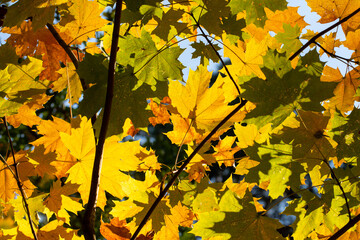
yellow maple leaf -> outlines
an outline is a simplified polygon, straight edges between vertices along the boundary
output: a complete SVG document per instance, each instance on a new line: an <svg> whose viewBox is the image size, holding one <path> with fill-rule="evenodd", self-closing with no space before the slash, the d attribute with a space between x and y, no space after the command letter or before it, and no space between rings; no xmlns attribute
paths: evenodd
<svg viewBox="0 0 360 240"><path fill-rule="evenodd" d="M139 192L139 186L136 188L130 186L135 186L135 182L128 183L133 179L128 175L119 171L136 171L143 162L146 162L146 158L154 154L153 153L142 149L139 142L120 142L120 138L116 136L112 136L105 141L103 160L99 190L98 206L102 208L106 203L105 190L111 194L120 198L131 195L135 196L135 191ZM81 117L80 128L71 128L71 134L64 133L60 133L61 139L72 155L78 159L77 163L68 170L69 175L67 182L75 183L80 185L78 190L84 202L86 202L89 194L93 164L95 155L95 140L91 122L85 117ZM154 183L152 181L146 181L146 184ZM140 155L144 159L139 158Z"/></svg>
<svg viewBox="0 0 360 240"><path fill-rule="evenodd" d="M192 119L194 121L193 126L198 129L209 131L214 127L237 106L228 106L228 104L225 100L223 87L223 82L217 81L209 88L211 73L207 71L205 66L200 65L196 71L190 70L186 86L178 81L170 81L169 86L169 96L171 100L171 105L176 108L180 115L184 118ZM239 112L238 119L245 116Z"/></svg>
<svg viewBox="0 0 360 240"><path fill-rule="evenodd" d="M154 239L159 239L157 240L166 239L179 239L179 231L178 229L179 225L182 226L187 227L191 227L193 220L195 217L194 213L188 208L187 207L182 205L179 200L178 205L176 205L170 209L171 215L165 215L164 218L165 222L165 226L162 227L160 231L155 234Z"/></svg>
<svg viewBox="0 0 360 240"><path fill-rule="evenodd" d="M260 164L258 161L251 160L249 157L244 157L238 161L238 165L236 167L235 174L242 175L244 175L248 173L251 168L255 167Z"/></svg>
<svg viewBox="0 0 360 240"><path fill-rule="evenodd" d="M66 32L72 39L71 44L80 44L84 41L86 41L90 38L95 37L95 32L105 25L109 22L101 17L100 15L104 9L100 8L96 1L81 0L73 1L73 5L69 9L70 14L67 18L73 18L73 20L67 22L65 26L60 27L60 32Z"/></svg>
<svg viewBox="0 0 360 240"><path fill-rule="evenodd" d="M256 125L254 124L249 124L245 126L242 125L238 123L235 123L235 128L234 132L238 139L237 145L241 148L246 148L249 146L253 146L255 141L258 143L261 143L265 141L265 140L270 136L268 135L271 130L271 124L268 124L258 130Z"/></svg>
<svg viewBox="0 0 360 240"><path fill-rule="evenodd" d="M69 151L61 140L60 136L60 132L70 133L71 125L67 122L59 118L53 117L53 121L49 120L41 120L40 124L37 128L39 134L44 135L30 144L37 146L44 145L45 149L44 154L51 152L56 152L57 156L56 160L51 163L51 165L55 166L57 170L55 174L58 178L62 177L67 176L66 173L68 169L76 163L75 158L71 155L70 155Z"/></svg>
<svg viewBox="0 0 360 240"><path fill-rule="evenodd" d="M358 60L360 57L360 43L358 39L360 38L360 29L357 29L357 30L353 32L353 31L347 33L345 41L342 42L344 46L350 49L351 50L355 50L353 54L352 55L352 59Z"/></svg>
<svg viewBox="0 0 360 240"><path fill-rule="evenodd" d="M170 116L173 126L173 131L171 131L164 134L175 144L179 145L184 144L192 144L194 140L195 141L200 138L201 135L196 131L190 120L186 118L182 118L180 115L176 114L172 114L171 117Z"/></svg>
<svg viewBox="0 0 360 240"><path fill-rule="evenodd" d="M263 63L263 57L266 53L267 49L267 45L265 40L258 42L253 37L246 43L239 40L237 41L237 45L232 45L228 39L224 38L223 43L224 41L224 56L229 57L231 61L231 65L227 66L230 72L234 73L238 76L249 76L252 74L254 74L260 78L265 80L266 78L262 71L261 71L260 67ZM249 51L245 50L249 49Z"/></svg>
<svg viewBox="0 0 360 240"><path fill-rule="evenodd" d="M213 155L218 162L220 166L223 164L226 166L233 166L234 162L235 162L234 155L236 152L240 150L240 147L236 146L237 147L232 147L236 139L236 137L235 137L228 136L221 140L220 140L218 144L214 147L212 148L215 150L215 154L214 152Z"/></svg>
<svg viewBox="0 0 360 240"><path fill-rule="evenodd" d="M76 69L73 63L67 63L65 67L60 69L58 72L61 76L53 83L53 85L52 89L59 92L66 88L67 88L67 92L66 99L70 99L70 101L71 105L72 105L79 102L79 97L80 99L83 90L80 79L76 71ZM71 100L70 98L71 95Z"/></svg>
<svg viewBox="0 0 360 240"><path fill-rule="evenodd" d="M311 8L313 12L317 12L321 16L320 23L328 23L334 21L339 18L344 18L353 12L360 7L360 1L348 0L334 0L330 1L326 0L307 0L307 5ZM346 35L348 31L357 29L360 24L360 15L358 14L342 24L343 29Z"/></svg>
<svg viewBox="0 0 360 240"><path fill-rule="evenodd" d="M283 26L284 22L286 24L290 24L294 28L297 24L300 28L300 30L304 28L308 25L304 20L304 16L301 16L297 13L298 7L289 7L283 11L276 10L275 12L271 11L270 9L265 7L264 9L267 17L268 19L265 23L264 30L271 31L276 32L274 33L284 32Z"/></svg>

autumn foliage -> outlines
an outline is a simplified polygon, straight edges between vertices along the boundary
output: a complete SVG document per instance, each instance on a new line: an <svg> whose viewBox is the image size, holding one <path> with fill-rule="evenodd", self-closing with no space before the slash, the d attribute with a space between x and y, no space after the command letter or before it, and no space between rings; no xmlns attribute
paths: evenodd
<svg viewBox="0 0 360 240"><path fill-rule="evenodd" d="M320 23L332 23L319 33L303 29L308 25L295 7L288 7L286 0L123 0L17 0L4 0L0 10L1 32L8 34L0 49L0 114L7 144L1 147L0 180L0 239L7 239L196 239L284 239L290 236L294 239L359 239L360 147L360 111L356 104L360 99L360 69L359 65L360 43L360 0L306 0L310 8L320 16ZM161 134L178 150L170 166L159 160L159 149L143 146L137 137L148 132L148 127L167 126L167 131ZM55 92L65 92L69 107L69 118L45 117L39 112ZM11 132L24 125L32 135L27 148L15 152ZM200 58L200 65L183 77L184 64L178 59L184 52L183 41L194 49L187 58ZM213 166L230 169L232 175L218 183L207 176ZM320 60L323 54L347 65L343 72ZM283 217L292 216L288 227L270 212L279 208ZM336 54L336 47L343 47L353 51L350 59ZM217 76L207 69L214 61L223 65ZM270 203L264 205L256 191L262 191ZM341 30L346 35L342 41L336 36ZM231 64L224 64L227 57Z"/></svg>

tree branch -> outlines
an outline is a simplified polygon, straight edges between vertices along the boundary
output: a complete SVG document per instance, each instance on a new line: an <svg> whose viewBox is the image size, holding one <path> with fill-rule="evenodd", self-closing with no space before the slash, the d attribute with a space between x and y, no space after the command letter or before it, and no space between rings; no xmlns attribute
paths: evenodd
<svg viewBox="0 0 360 240"><path fill-rule="evenodd" d="M37 240L38 239L34 228L33 223L30 212L28 203L27 202L27 197L22 187L22 184L20 180L18 168L18 164L16 161L15 156L15 152L14 150L12 141L8 127L7 121L5 116L4 115L3 120L6 130L9 140L11 151L13 157L13 161L14 171L10 170L13 174L13 176L15 171L15 176L14 176L19 190L22 197L22 199L25 211L27 215L29 224L31 229L32 234L35 240ZM5 165L9 166L8 164Z"/></svg>
<svg viewBox="0 0 360 240"><path fill-rule="evenodd" d="M96 151L95 156L92 174L91 184L89 197L83 220L83 226L84 235L86 240L94 240L96 239L94 230L95 212L100 182L100 176L103 157L103 150L110 118L113 96L114 84L116 61L116 56L118 49L118 41L119 37L121 16L122 6L122 0L117 0L116 3L115 15L113 32L108 73L107 89L103 117L98 143L96 147Z"/></svg>
<svg viewBox="0 0 360 240"><path fill-rule="evenodd" d="M189 13L191 17L192 17L195 22L197 26L200 30L202 34L202 35L206 40L208 43L212 48L222 64L227 73L229 77L233 83L239 95L241 94L239 88L231 74L222 58L218 52L215 48L214 46L208 38L204 31L203 30L199 23L196 19L192 13Z"/></svg>
<svg viewBox="0 0 360 240"><path fill-rule="evenodd" d="M222 126L234 115L246 104L247 100L243 99L241 99L241 103L230 113L219 123L217 125L201 142L184 162L169 181L163 190L160 191L159 195L151 206L147 213L141 222L131 238L131 240L135 240L135 239L139 233L150 217L152 213L165 195L170 188L174 183L177 178L178 178L180 174L204 145L220 128Z"/></svg>
<svg viewBox="0 0 360 240"><path fill-rule="evenodd" d="M335 240L337 239L342 235L348 230L356 224L356 223L360 221L360 214L358 215L352 219L343 227L328 239L329 240Z"/></svg>
<svg viewBox="0 0 360 240"><path fill-rule="evenodd" d="M313 37L304 45L289 58L290 62L292 60L298 55L306 48L310 45L310 44L315 43L316 39L325 34L331 30L349 19L355 15L359 12L360 12L360 8L359 8L353 12L346 17L341 20L338 22L327 28L319 33Z"/></svg>

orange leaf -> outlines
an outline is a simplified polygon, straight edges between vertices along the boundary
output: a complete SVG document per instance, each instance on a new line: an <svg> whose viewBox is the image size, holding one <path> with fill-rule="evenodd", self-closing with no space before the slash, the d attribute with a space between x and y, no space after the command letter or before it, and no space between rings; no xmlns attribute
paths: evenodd
<svg viewBox="0 0 360 240"><path fill-rule="evenodd" d="M102 222L100 227L100 231L103 237L104 237L108 240L127 240L131 238L130 228L126 226L126 220L120 220L120 219L116 217L112 219L111 219L110 223L106 223Z"/></svg>
<svg viewBox="0 0 360 240"><path fill-rule="evenodd" d="M284 22L285 24L289 24L293 27L297 25L302 29L308 25L304 20L304 17L301 16L297 13L298 7L289 7L283 11L276 10L275 12L271 11L270 9L265 7L265 12L268 19L265 23L264 29L268 31L274 31L275 33L284 32L283 26Z"/></svg>

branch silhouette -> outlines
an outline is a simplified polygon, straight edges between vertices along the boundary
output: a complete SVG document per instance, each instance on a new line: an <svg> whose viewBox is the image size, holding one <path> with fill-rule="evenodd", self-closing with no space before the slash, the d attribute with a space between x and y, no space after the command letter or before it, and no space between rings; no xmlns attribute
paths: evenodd
<svg viewBox="0 0 360 240"><path fill-rule="evenodd" d="M15 156L15 152L13 146L12 140L10 134L6 117L3 117L3 120L9 140L9 141L11 152L13 159L13 163L14 171L12 171L11 167L7 164L6 164L8 168L9 168L15 179L22 198L23 203L26 214L28 218L29 225L31 229L32 234L35 240L38 240L35 230L30 212L28 203L27 202L27 198L26 194L23 189L23 186L20 180L18 168L18 164L16 161Z"/></svg>
<svg viewBox="0 0 360 240"><path fill-rule="evenodd" d="M292 60L298 55L311 44L313 43L315 44L316 39L320 37L328 32L334 28L345 22L349 19L355 15L359 12L360 12L360 8L359 8L353 12L346 17L342 19L338 22L327 28L319 33L313 37L289 58L290 62Z"/></svg>
<svg viewBox="0 0 360 240"><path fill-rule="evenodd" d="M98 195L99 190L101 169L103 157L103 153L107 130L109 125L112 103L113 98L114 84L116 61L116 57L118 49L118 41L119 37L121 16L122 6L122 0L117 0L116 5L113 31L111 48L109 65L108 72L108 76L106 96L104 110L103 118L100 131L98 142L96 148L95 156L92 174L90 192L87 205L85 211L83 219L83 226L84 235L86 240L96 240L94 229L95 215L96 206Z"/></svg>
<svg viewBox="0 0 360 240"><path fill-rule="evenodd" d="M178 177L180 174L205 144L220 128L222 126L233 116L247 103L247 100L243 99L242 98L240 104L221 121L200 143L191 154L183 163L179 169L174 173L173 177L169 180L168 184L164 187L164 189L160 191L159 195L151 206L147 213L141 222L131 238L131 240L135 240L137 236L146 223L157 206Z"/></svg>

